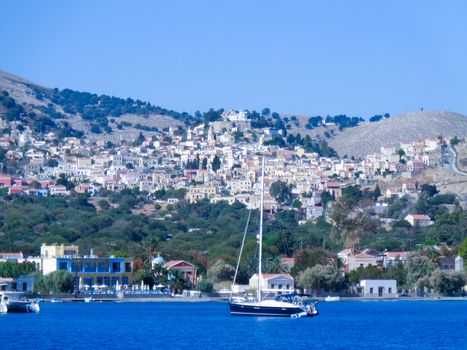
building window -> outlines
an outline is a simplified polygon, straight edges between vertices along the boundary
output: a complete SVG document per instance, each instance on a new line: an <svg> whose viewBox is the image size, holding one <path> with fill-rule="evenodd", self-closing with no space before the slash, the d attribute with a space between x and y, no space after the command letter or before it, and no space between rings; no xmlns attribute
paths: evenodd
<svg viewBox="0 0 467 350"><path fill-rule="evenodd" d="M71 267L71 272L79 272L77 271L78 267L78 264L76 262L72 262Z"/></svg>
<svg viewBox="0 0 467 350"><path fill-rule="evenodd" d="M59 270L67 270L67 262L60 262L59 265Z"/></svg>
<svg viewBox="0 0 467 350"><path fill-rule="evenodd" d="M278 287L278 289L282 289L282 284L279 284Z"/></svg>
<svg viewBox="0 0 467 350"><path fill-rule="evenodd" d="M128 279L128 277L127 276L123 276L122 279L122 285L127 285L129 284Z"/></svg>
<svg viewBox="0 0 467 350"><path fill-rule="evenodd" d="M388 293L391 294L392 292L392 288L389 287L388 289Z"/></svg>
<svg viewBox="0 0 467 350"><path fill-rule="evenodd" d="M131 272L131 264L130 262L126 262L125 265L125 272Z"/></svg>
<svg viewBox="0 0 467 350"><path fill-rule="evenodd" d="M273 284L271 284L271 289L274 289L275 287L275 285Z"/></svg>
<svg viewBox="0 0 467 350"><path fill-rule="evenodd" d="M81 267L81 271L84 272L95 272L92 270L91 263L89 262L84 262L86 263L82 263Z"/></svg>
<svg viewBox="0 0 467 350"><path fill-rule="evenodd" d="M120 265L120 263L118 262L113 262L112 265L112 270L114 273L118 273L121 272Z"/></svg>
<svg viewBox="0 0 467 350"><path fill-rule="evenodd" d="M370 288L370 294L373 294L373 288Z"/></svg>

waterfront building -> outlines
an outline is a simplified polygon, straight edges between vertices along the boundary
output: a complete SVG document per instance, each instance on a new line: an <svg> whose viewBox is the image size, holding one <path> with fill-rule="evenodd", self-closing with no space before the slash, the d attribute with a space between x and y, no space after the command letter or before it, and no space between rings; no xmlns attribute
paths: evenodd
<svg viewBox="0 0 467 350"><path fill-rule="evenodd" d="M363 297L368 298L398 298L397 289L397 280L389 280L377 279L375 280L361 280L358 290L361 293Z"/></svg>
<svg viewBox="0 0 467 350"><path fill-rule="evenodd" d="M21 275L16 278L16 291L21 292L33 292L34 290L34 276L30 275Z"/></svg>
<svg viewBox="0 0 467 350"><path fill-rule="evenodd" d="M193 286L196 286L197 278L197 266L183 260L172 260L165 263L164 262L164 266L169 272L169 276L171 270L176 270L180 271L183 275L184 279L191 282Z"/></svg>
<svg viewBox="0 0 467 350"><path fill-rule="evenodd" d="M94 256L74 257L48 258L43 258L43 275L56 271L66 271L75 275L75 280L81 284L90 286L97 285L101 286L104 285L108 287L118 285L130 285L132 282L132 271L133 267L132 260L124 258L118 258L112 257L108 258L102 257L98 257Z"/></svg>
<svg viewBox="0 0 467 350"><path fill-rule="evenodd" d="M294 278L289 274L284 273L282 274L262 274L262 277L260 287L261 291L266 291L280 293L290 293L294 291ZM252 289L258 289L258 275L254 274L249 281L249 287Z"/></svg>
<svg viewBox="0 0 467 350"><path fill-rule="evenodd" d="M92 250L89 256L78 256L79 246L54 245L50 246L43 244L41 247L42 273L45 275L55 271L65 271L74 274L76 282L90 287L94 285L104 285L109 287L114 286L118 283L120 285L130 285L132 281L133 264L132 260L127 258L105 257L99 257L93 254Z"/></svg>

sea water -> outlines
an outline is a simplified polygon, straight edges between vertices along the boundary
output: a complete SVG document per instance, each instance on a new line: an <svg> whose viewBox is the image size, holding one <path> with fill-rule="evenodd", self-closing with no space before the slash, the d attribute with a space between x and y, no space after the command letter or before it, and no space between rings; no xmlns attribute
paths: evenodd
<svg viewBox="0 0 467 350"><path fill-rule="evenodd" d="M467 301L429 302L398 301L394 302L352 302L318 303L318 309L320 313L319 317L298 319L238 316L230 316L227 302L176 302L90 303L42 303L40 314L0 314L0 349L20 349L254 349L449 349L467 349Z"/></svg>

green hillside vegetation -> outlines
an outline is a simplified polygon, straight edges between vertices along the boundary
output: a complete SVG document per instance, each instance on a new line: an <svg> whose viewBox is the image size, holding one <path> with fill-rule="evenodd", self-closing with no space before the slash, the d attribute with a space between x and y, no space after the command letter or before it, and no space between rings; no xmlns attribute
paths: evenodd
<svg viewBox="0 0 467 350"><path fill-rule="evenodd" d="M138 268L149 266L150 259L159 253L167 259L184 259L197 264L200 273L206 273L217 264L221 272L211 272L210 276L228 276L236 262L249 211L240 203L229 205L225 202L213 204L206 200L191 204L183 201L184 191L168 189L156 192L151 199L145 191L125 189L120 192L103 191L98 198L92 200L84 195L73 195L69 197L9 197L3 191L3 201L0 206L0 219L1 225L0 251L21 251L25 254L37 255L41 244L72 243L80 246L81 253L85 254L93 247L94 252L103 256L113 255L134 257ZM310 276L303 279L307 284L314 279L313 274L327 276L334 281L332 270L328 268L309 270L317 265L326 266L331 261L338 263L336 252L345 247L353 247L357 250L365 248L373 248L379 250L419 250L431 245L447 242L455 248L444 253L454 255L461 248L461 254L465 255L465 240L467 224L467 212L457 205L451 213L443 208L445 202L453 203L452 196L437 194L429 190L419 198L427 207L427 211L435 213L435 225L428 227L412 227L402 220L404 210L414 211L418 205L404 199L392 200L386 215L392 214L397 219L389 230L383 228L371 208L379 194L379 190L362 190L356 186L344 189L342 198L328 202L329 217L334 226L321 218L314 223L298 224L299 216L296 209L279 212L273 216L267 214L264 229L264 271L271 273L284 271L278 256L297 257L297 263L292 273L297 277L308 268ZM254 209L251 216L239 277L240 283L247 283L248 279L256 270L257 233L259 213ZM376 274L380 277L393 276L402 283L406 278L395 268ZM133 214L134 210L149 204L154 206L155 212L149 215ZM153 203L154 198L164 199L175 196L181 200L172 205ZM363 276L372 276L377 271L355 271L348 282ZM18 275L16 271L9 271L8 275ZM12 267L0 266L3 270L7 271ZM146 276L142 271L140 278ZM335 280L339 286L342 281Z"/></svg>
<svg viewBox="0 0 467 350"><path fill-rule="evenodd" d="M68 89L61 90L57 89L48 89L32 87L37 99L42 100L48 100L54 104L62 107L65 112L74 115L80 113L83 119L94 123L96 127L102 128L107 132L111 131L108 125L108 117L119 117L125 114L134 114L146 116L152 115L160 115L169 116L187 123L193 122L194 117L185 112L181 113L150 104L149 102L144 102L140 100L134 100L130 98L125 99L106 95L99 95L86 92L81 92Z"/></svg>
<svg viewBox="0 0 467 350"><path fill-rule="evenodd" d="M39 133L45 133L51 131L56 131L59 138L68 137L83 137L83 132L73 129L67 121L63 120L64 115L56 111L53 105L49 103L48 107L42 106L35 111L29 108L26 109L9 96L8 91L1 91L0 96L0 105L4 108L5 118L8 121L18 121L26 125L29 125L34 132ZM2 130L2 133L9 133L11 130ZM20 124L19 129L24 127Z"/></svg>

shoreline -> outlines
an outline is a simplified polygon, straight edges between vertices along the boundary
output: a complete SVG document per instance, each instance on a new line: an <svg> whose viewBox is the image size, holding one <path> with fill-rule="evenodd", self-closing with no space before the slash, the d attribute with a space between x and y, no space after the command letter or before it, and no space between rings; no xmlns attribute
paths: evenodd
<svg viewBox="0 0 467 350"><path fill-rule="evenodd" d="M116 298L94 297L91 302L96 303L108 302L127 303L150 302L211 302L228 302L230 299L223 297L184 297L186 296L176 297L172 296L168 297L132 297L120 299ZM467 301L467 297L413 297L391 298L374 298L352 297L342 297L337 301L325 301L325 297L311 298L320 302L327 303L352 302L385 302L392 301L390 302L410 301L414 302L425 301ZM50 303L59 302L85 302L84 298L64 297L46 297L40 298L42 302Z"/></svg>

